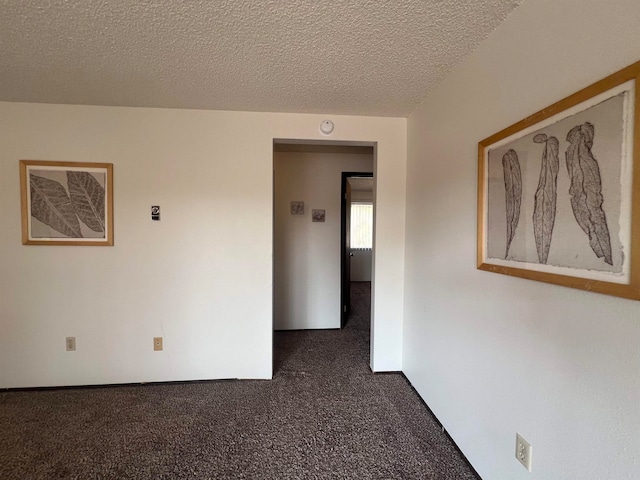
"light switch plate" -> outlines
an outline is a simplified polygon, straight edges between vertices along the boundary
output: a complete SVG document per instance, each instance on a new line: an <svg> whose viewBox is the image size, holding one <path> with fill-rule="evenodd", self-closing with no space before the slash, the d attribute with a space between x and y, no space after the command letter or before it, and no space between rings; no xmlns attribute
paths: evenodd
<svg viewBox="0 0 640 480"><path fill-rule="evenodd" d="M163 349L163 337L154 337L153 341L154 351L162 351Z"/></svg>

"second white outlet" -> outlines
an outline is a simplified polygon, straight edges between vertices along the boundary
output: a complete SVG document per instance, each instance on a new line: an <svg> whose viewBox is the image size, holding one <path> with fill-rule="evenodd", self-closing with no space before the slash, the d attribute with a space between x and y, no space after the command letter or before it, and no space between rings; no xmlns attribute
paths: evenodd
<svg viewBox="0 0 640 480"><path fill-rule="evenodd" d="M518 461L531 473L532 459L532 446L522 437L517 433L516 436L516 450L515 455Z"/></svg>
<svg viewBox="0 0 640 480"><path fill-rule="evenodd" d="M76 349L76 337L66 337L66 351L75 351Z"/></svg>

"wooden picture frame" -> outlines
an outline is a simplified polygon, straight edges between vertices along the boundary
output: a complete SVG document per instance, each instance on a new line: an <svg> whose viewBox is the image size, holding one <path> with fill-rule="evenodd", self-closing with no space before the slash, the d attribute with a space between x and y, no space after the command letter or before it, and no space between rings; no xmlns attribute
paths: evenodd
<svg viewBox="0 0 640 480"><path fill-rule="evenodd" d="M478 146L477 269L633 299L640 299L640 180L640 104L639 95L640 61L589 86L480 142Z"/></svg>
<svg viewBox="0 0 640 480"><path fill-rule="evenodd" d="M105 163L65 162L33 160L20 160L22 232L22 241L23 245L114 246L113 216L113 164Z"/></svg>

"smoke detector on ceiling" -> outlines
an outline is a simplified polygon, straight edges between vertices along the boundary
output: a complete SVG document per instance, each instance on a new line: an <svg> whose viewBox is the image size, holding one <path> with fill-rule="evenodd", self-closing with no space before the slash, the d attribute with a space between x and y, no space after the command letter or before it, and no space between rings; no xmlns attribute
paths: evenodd
<svg viewBox="0 0 640 480"><path fill-rule="evenodd" d="M330 120L325 120L321 122L320 126L320 130L322 134L328 135L332 133L334 129L334 123Z"/></svg>

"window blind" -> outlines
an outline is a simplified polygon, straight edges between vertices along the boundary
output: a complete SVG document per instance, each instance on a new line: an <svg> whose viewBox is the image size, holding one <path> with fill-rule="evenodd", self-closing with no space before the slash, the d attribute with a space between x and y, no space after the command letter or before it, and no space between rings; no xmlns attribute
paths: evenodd
<svg viewBox="0 0 640 480"><path fill-rule="evenodd" d="M351 205L350 232L350 247L353 249L372 249L373 225L373 205L369 202L353 202Z"/></svg>

